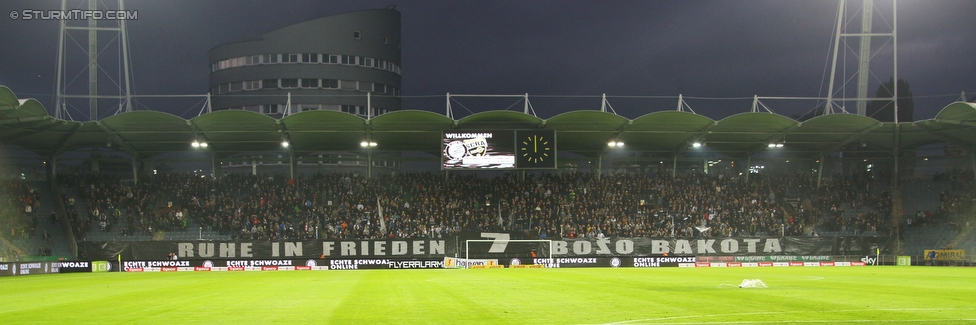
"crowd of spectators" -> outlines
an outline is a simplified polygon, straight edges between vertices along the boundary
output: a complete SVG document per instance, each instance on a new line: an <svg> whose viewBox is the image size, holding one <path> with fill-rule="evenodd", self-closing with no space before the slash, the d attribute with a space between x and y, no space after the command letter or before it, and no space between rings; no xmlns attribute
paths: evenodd
<svg viewBox="0 0 976 325"><path fill-rule="evenodd" d="M155 230L184 230L188 224L184 211L175 207L172 200L180 197L182 188L174 188L180 186L179 179L191 179L185 175L159 175L137 186L126 185L114 176L90 175L58 175L58 182L64 187L76 191L82 202L75 202L74 197L67 195L63 198L68 215L68 219L72 221L75 234L82 239L87 231L110 232L118 226L122 235L139 234L152 235Z"/></svg>
<svg viewBox="0 0 976 325"><path fill-rule="evenodd" d="M876 194L877 190L873 188L878 185L868 175L856 174L846 178L836 178L822 185L821 192L822 202L820 209L826 218L817 226L824 231L847 233L858 235L868 232L877 233L886 233L890 227L890 219L892 203L889 191L883 190ZM849 209L853 216L845 216L845 212Z"/></svg>
<svg viewBox="0 0 976 325"><path fill-rule="evenodd" d="M10 239L20 238L25 239L34 237L37 224L40 205L40 194L28 182L17 180L3 180L0 184L2 187L0 201L0 224L4 225L3 235Z"/></svg>
<svg viewBox="0 0 976 325"><path fill-rule="evenodd" d="M958 226L952 217L959 214L972 213L976 202L976 181L972 172L966 171L951 171L946 173L937 175L935 180L945 181L947 186L939 192L940 205L935 211L929 212L916 212L914 225L924 225L935 224L947 221Z"/></svg>
<svg viewBox="0 0 976 325"><path fill-rule="evenodd" d="M5 179L0 181L0 225L2 225L0 236L7 240L17 240L26 241L35 237L40 216L38 212L41 206L40 193L26 181ZM6 258L16 258L17 249L4 245L0 253Z"/></svg>
<svg viewBox="0 0 976 325"><path fill-rule="evenodd" d="M76 231L111 231L118 226L122 234L151 234L158 230L185 231L192 224L245 240L274 240L323 238L362 239L426 237L439 239L459 231L531 231L545 238L705 236L786 236L817 235L815 228L887 233L891 202L887 192L872 196L870 178L846 177L826 178L818 190L815 176L802 173L778 174L754 174L749 178L693 174L674 177L667 175L610 174L601 177L588 173L527 174L508 173L498 177L480 177L471 173L455 173L446 178L438 173L409 173L371 177L354 174L318 174L291 179L281 175L228 174L216 179L189 174L163 174L144 178L135 186L106 175L63 175L58 178L63 186L75 189L84 203L78 205L66 196L66 203ZM842 205L856 209L855 216L843 216Z"/></svg>

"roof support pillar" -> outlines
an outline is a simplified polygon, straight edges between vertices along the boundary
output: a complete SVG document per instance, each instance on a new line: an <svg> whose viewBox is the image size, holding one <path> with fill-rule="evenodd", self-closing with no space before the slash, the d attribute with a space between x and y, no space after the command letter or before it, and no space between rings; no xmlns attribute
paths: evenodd
<svg viewBox="0 0 976 325"><path fill-rule="evenodd" d="M289 165L290 179L293 180L295 179L295 172L296 162L294 158L294 152L289 150Z"/></svg>
<svg viewBox="0 0 976 325"><path fill-rule="evenodd" d="M368 149L367 150L367 178L372 178L372 151Z"/></svg>
<svg viewBox="0 0 976 325"><path fill-rule="evenodd" d="M49 184L53 184L56 180L56 156L52 154L53 155L49 156L46 162L46 172L47 180Z"/></svg>
<svg viewBox="0 0 976 325"><path fill-rule="evenodd" d="M602 165L603 151L601 151L599 155L598 153L595 172L597 177L597 180L600 180L602 177Z"/></svg>
<svg viewBox="0 0 976 325"><path fill-rule="evenodd" d="M673 179L676 178L677 162L677 152L676 152L673 157L673 161L671 171L671 175Z"/></svg>
<svg viewBox="0 0 976 325"><path fill-rule="evenodd" d="M133 185L138 185L138 161L137 156L132 156L131 159L131 164L133 180Z"/></svg>
<svg viewBox="0 0 976 325"><path fill-rule="evenodd" d="M212 175L215 180L218 180L220 177L220 173L221 167L219 159L217 159L217 156L215 152L211 156L211 169Z"/></svg>
<svg viewBox="0 0 976 325"><path fill-rule="evenodd" d="M972 170L975 176L976 174L976 152L971 148L969 151L970 155L971 165Z"/></svg>
<svg viewBox="0 0 976 325"><path fill-rule="evenodd" d="M825 156L821 153L819 160L817 176L817 189L819 190L821 186L824 163Z"/></svg>
<svg viewBox="0 0 976 325"><path fill-rule="evenodd" d="M891 202L892 206L890 219L891 223L895 229L900 225L904 217L903 208L903 201L902 190L900 186L900 163L900 126L896 121L894 130L893 161L893 166L891 184ZM894 118L897 122L897 117Z"/></svg>

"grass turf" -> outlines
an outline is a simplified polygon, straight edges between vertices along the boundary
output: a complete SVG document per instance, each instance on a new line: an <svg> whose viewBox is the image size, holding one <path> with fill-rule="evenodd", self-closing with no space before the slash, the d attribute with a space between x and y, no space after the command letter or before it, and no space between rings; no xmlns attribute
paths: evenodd
<svg viewBox="0 0 976 325"><path fill-rule="evenodd" d="M653 268L421 270L278 271L269 272L100 273L51 275L0 278L0 324L40 323L171 323L244 324L265 323L408 324L659 324L866 323L976 323L976 268L924 267L795 267L789 268ZM765 289L741 289L736 286L745 278L759 278L769 286Z"/></svg>

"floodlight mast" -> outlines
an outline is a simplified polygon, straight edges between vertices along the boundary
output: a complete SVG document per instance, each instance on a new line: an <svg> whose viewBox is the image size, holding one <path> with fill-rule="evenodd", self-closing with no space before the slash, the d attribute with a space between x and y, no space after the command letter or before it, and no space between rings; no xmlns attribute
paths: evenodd
<svg viewBox="0 0 976 325"><path fill-rule="evenodd" d="M856 98L845 98L845 100L856 100L857 115L867 116L867 104L869 100L888 100L889 98L869 98L868 93L868 85L870 73L870 62L873 57L871 43L873 37L890 37L893 49L892 63L893 67L892 77L894 82L892 94L893 108L895 115L894 122L898 122L897 113L898 109L897 96L898 92L897 27L897 0L891 0L892 6L892 18L891 33L879 33L873 32L873 14L875 9L874 0L861 0L861 29L859 33L845 33L845 13L847 0L840 0L839 3L833 47L832 61L827 98L823 114L830 114L834 112L834 97L838 58L841 38L852 37L860 37L860 43L858 52L857 93ZM847 113L846 106L841 104L840 108L842 112ZM846 82L839 87L846 90ZM848 76L842 76L842 79L847 80Z"/></svg>
<svg viewBox="0 0 976 325"><path fill-rule="evenodd" d="M117 27L100 27L94 15L88 15L87 25L67 25L68 19L61 19L59 25L58 50L56 67L55 104L54 116L59 119L71 118L67 111L66 98L87 98L89 107L89 121L98 121L100 111L98 105L99 99L115 99L119 101L118 108L115 113L132 111L132 87L127 26L125 17L116 20L118 24ZM67 94L66 75L66 55L65 38L69 31L88 31L87 63L88 77L88 91L87 95L77 94ZM104 95L99 93L98 74L102 69L99 63L99 52L98 32L119 32L118 38L120 55L119 60L120 72L122 81L111 80L113 84L118 85L118 95ZM94 0L88 0L88 10L97 12L100 1ZM124 0L118 0L118 7L117 12L125 12ZM62 0L61 12L67 12L67 0ZM104 8L108 10L116 11L115 9ZM113 78L106 73L108 77Z"/></svg>

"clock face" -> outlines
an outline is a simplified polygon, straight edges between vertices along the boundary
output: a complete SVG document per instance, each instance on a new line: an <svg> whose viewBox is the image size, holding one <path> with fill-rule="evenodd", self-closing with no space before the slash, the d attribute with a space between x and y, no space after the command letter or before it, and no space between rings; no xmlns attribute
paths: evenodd
<svg viewBox="0 0 976 325"><path fill-rule="evenodd" d="M517 140L516 145L518 168L556 168L556 142L554 130L518 130L516 138Z"/></svg>
<svg viewBox="0 0 976 325"><path fill-rule="evenodd" d="M543 162L547 159L551 159L553 152L552 153L551 141L544 136L540 135L531 135L521 139L520 151L524 160L535 164Z"/></svg>

